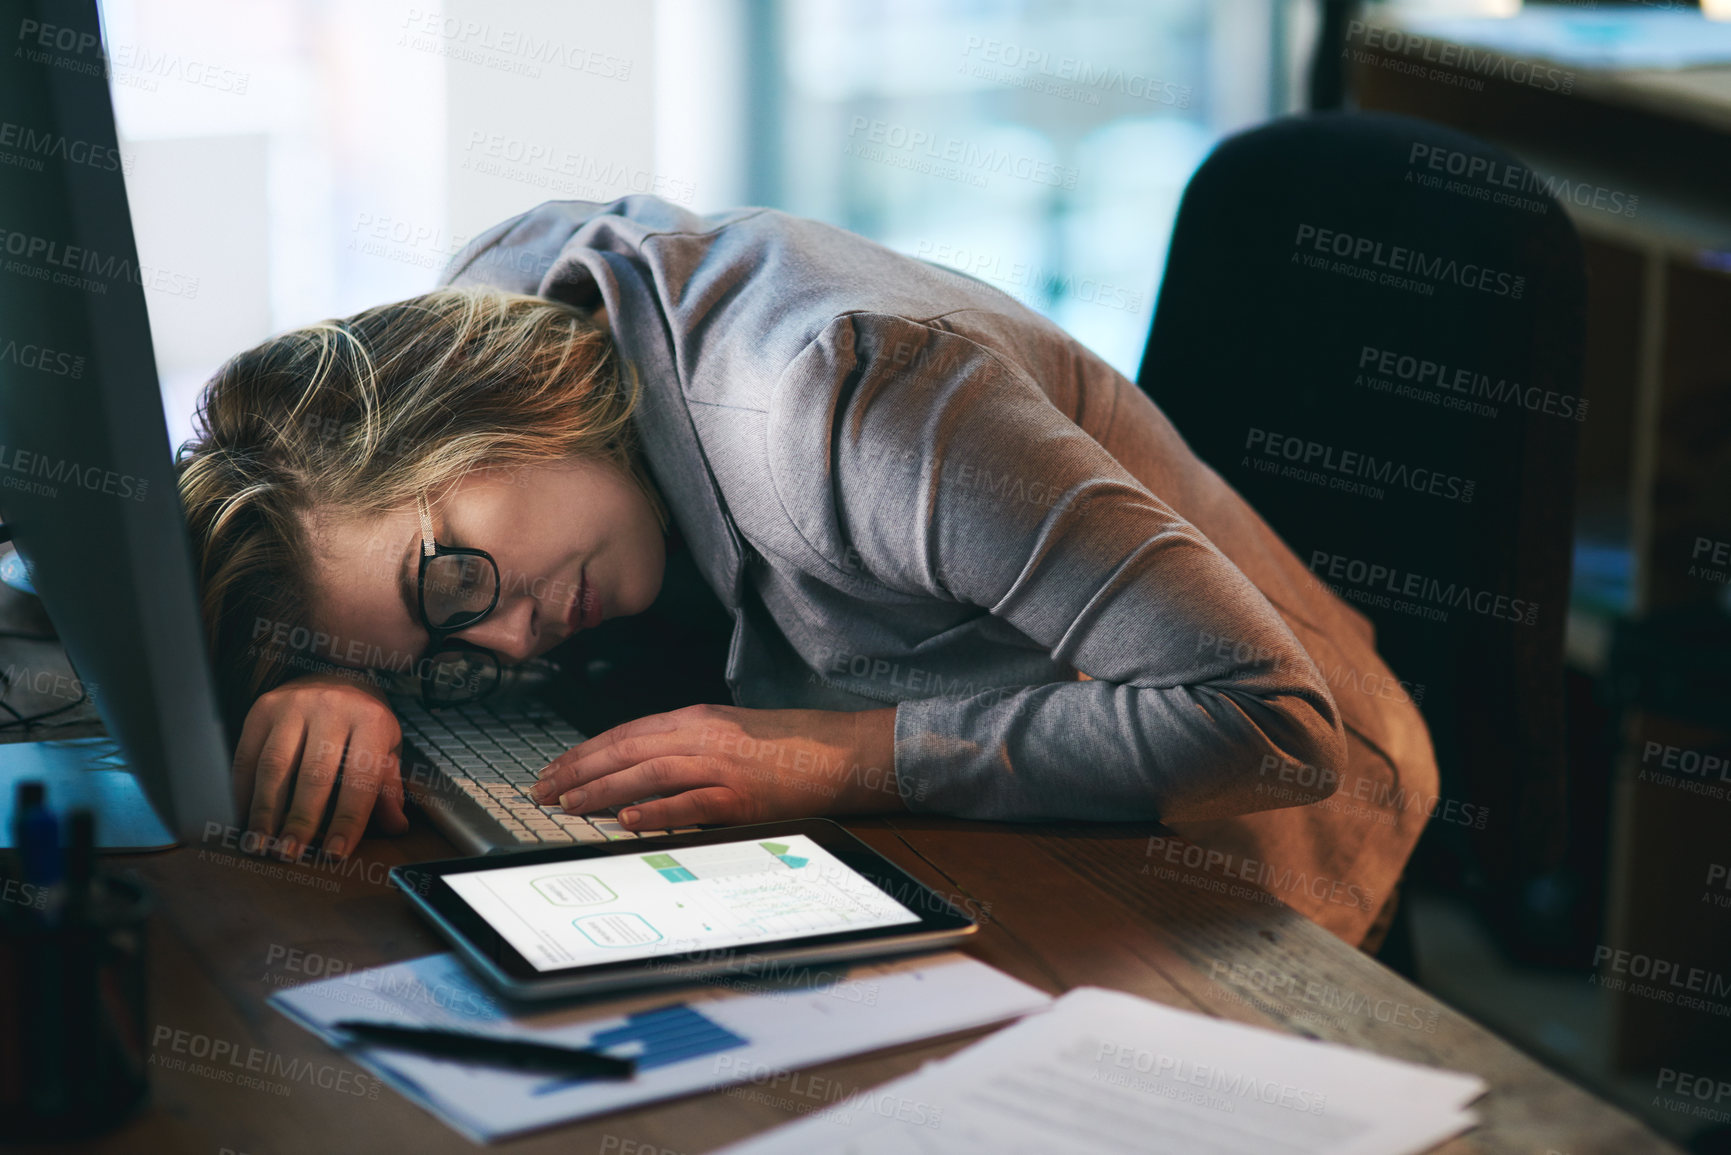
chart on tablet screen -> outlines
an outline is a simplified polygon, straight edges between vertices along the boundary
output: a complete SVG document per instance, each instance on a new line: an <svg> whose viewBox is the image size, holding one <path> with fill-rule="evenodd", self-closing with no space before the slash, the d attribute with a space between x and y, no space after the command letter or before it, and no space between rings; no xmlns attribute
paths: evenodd
<svg viewBox="0 0 1731 1155"><path fill-rule="evenodd" d="M450 887L537 969L542 970L742 945L752 942L918 922L918 917L805 835L789 835L773 841L745 841L527 866L498 868L445 875Z"/></svg>

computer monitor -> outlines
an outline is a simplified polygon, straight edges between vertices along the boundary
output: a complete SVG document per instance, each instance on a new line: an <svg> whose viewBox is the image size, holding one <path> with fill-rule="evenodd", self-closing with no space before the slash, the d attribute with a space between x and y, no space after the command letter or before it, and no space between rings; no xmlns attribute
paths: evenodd
<svg viewBox="0 0 1731 1155"><path fill-rule="evenodd" d="M139 267L110 93L104 40L96 0L0 0L6 59L0 70L0 293L0 513L76 671L87 688L130 773L90 768L101 743L45 742L0 745L0 812L10 806L19 777L46 778L50 805L59 808L85 800L96 807L98 842L112 849L141 849L200 837L210 823L234 823L228 746L206 654L192 554L175 478L143 292L151 271Z"/></svg>

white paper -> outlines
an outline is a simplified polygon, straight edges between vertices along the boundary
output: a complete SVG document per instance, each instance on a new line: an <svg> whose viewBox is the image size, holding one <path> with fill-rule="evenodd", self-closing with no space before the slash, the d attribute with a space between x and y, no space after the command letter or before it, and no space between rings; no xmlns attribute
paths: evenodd
<svg viewBox="0 0 1731 1155"><path fill-rule="evenodd" d="M1122 993L1084 986L1070 992L1050 1007L950 1057L820 1113L720 1150L713 1155L974 1155L1109 1155L1407 1155L1425 1150L1478 1122L1465 1106L1487 1088L1482 1080L1178 1010Z"/></svg>
<svg viewBox="0 0 1731 1155"><path fill-rule="evenodd" d="M352 1059L471 1139L484 1142L643 1103L741 1082L763 1082L775 1094L802 1068L854 1054L1003 1021L1050 1006L1052 997L956 951L879 962L832 966L773 990L749 981L671 987L510 1018L453 954L438 954L296 987L271 996L273 1006L334 1045L330 1023L348 1019L467 1030L574 1046L594 1046L640 1063L630 1081L577 1080L475 1066L383 1049L354 1049ZM801 1094L819 1109L854 1088L808 1087Z"/></svg>

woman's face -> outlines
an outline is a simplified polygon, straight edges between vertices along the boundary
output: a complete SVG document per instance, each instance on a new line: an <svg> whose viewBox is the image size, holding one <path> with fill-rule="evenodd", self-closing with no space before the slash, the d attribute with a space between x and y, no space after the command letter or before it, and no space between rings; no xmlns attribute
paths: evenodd
<svg viewBox="0 0 1731 1155"><path fill-rule="evenodd" d="M609 463L571 459L518 469L474 473L436 500L429 496L434 540L440 545L484 550L494 558L501 578L497 608L482 621L453 635L494 652L508 665L544 654L582 628L583 589L594 592L601 619L633 615L649 608L660 591L665 565L665 538L648 500L632 480ZM320 654L345 665L401 667L424 656L430 638L421 622L416 597L421 541L418 510L415 505L363 518L316 510L304 520L312 546L311 628L329 637Z"/></svg>

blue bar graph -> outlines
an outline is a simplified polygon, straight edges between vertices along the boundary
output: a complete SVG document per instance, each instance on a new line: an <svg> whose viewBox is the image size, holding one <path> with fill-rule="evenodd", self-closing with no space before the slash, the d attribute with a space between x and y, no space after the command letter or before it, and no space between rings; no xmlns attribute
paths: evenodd
<svg viewBox="0 0 1731 1155"><path fill-rule="evenodd" d="M681 1003L629 1015L625 1024L596 1033L588 1045L597 1049L608 1049L632 1042L642 1043L642 1052L632 1057L640 1070L662 1066L692 1058L748 1045L749 1041L715 1022L688 1005ZM532 1094L542 1095L595 1080L584 1077L571 1077L552 1080L536 1088Z"/></svg>

